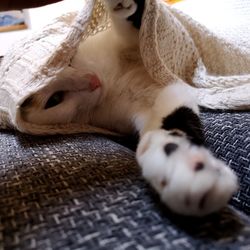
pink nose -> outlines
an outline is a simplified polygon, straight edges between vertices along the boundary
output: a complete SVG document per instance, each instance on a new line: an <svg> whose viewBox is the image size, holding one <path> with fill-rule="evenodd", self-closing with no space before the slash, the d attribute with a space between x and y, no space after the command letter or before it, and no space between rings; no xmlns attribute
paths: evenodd
<svg viewBox="0 0 250 250"><path fill-rule="evenodd" d="M93 74L88 74L87 77L89 80L89 87L91 91L93 91L100 87L101 87L101 82L97 76Z"/></svg>

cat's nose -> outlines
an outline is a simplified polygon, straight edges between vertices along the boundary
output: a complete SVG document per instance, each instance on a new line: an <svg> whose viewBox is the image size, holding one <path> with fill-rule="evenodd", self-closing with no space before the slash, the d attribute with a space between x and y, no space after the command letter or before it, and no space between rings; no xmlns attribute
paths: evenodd
<svg viewBox="0 0 250 250"><path fill-rule="evenodd" d="M101 82L97 75L93 74L88 74L85 76L87 81L88 81L89 86L89 90L92 91L96 90L97 88L101 87Z"/></svg>

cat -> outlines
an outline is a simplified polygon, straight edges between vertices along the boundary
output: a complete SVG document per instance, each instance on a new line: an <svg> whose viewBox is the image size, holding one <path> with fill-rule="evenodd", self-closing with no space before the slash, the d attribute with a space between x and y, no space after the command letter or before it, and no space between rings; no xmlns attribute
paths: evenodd
<svg viewBox="0 0 250 250"><path fill-rule="evenodd" d="M203 216L216 211L225 206L238 187L237 179L233 171L220 160L215 158L205 145L201 122L199 118L199 110L191 91L188 86L181 81L170 82L165 86L160 85L152 79L145 69L139 52L139 31L146 0L104 0L110 15L112 24L110 29L101 32L81 43L69 67L65 69L53 83L27 99L21 106L23 119L29 122L39 124L56 124L74 122L88 124L108 129L123 134L138 132L140 137L136 152L136 158L141 169L144 177L158 193L163 203L175 213L192 216Z"/></svg>

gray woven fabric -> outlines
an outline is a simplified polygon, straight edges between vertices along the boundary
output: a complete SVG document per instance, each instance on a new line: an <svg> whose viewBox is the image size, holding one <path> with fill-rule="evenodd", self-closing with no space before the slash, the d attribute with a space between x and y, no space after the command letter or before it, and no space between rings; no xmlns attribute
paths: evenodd
<svg viewBox="0 0 250 250"><path fill-rule="evenodd" d="M239 209L246 213L246 214L250 215L250 112L225 112L207 111L202 113L203 124L204 124L206 142L213 152L220 158L229 164L232 169L236 172L239 178L240 189L238 193L233 198L231 203Z"/></svg>
<svg viewBox="0 0 250 250"><path fill-rule="evenodd" d="M0 181L0 214L1 218L0 229L0 249L36 249L41 250L58 249L105 249L109 250L136 249L140 250L147 249L210 249L250 249L250 222L248 218L230 208L203 219L182 218L172 215L160 202L157 196L141 177L139 169L134 159L134 152L106 138L99 136L84 135L41 137L35 137L1 130L0 135Z"/></svg>

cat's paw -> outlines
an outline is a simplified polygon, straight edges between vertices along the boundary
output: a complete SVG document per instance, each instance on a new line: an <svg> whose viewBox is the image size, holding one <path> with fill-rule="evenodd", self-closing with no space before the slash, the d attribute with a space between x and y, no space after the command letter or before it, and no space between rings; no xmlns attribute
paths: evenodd
<svg viewBox="0 0 250 250"><path fill-rule="evenodd" d="M105 0L106 3L108 8L112 15L115 15L120 17L121 18L127 18L135 13L137 9L137 5L135 1L133 0Z"/></svg>
<svg viewBox="0 0 250 250"><path fill-rule="evenodd" d="M231 169L222 162L214 157L206 148L193 145L189 141L184 135L178 132L170 132L163 130L155 130L145 134L139 144L137 150L137 160L142 169L143 176L156 190L159 194L163 202L173 211L182 215L201 216L217 211L226 205L232 196L237 190L238 186L236 176Z"/></svg>

